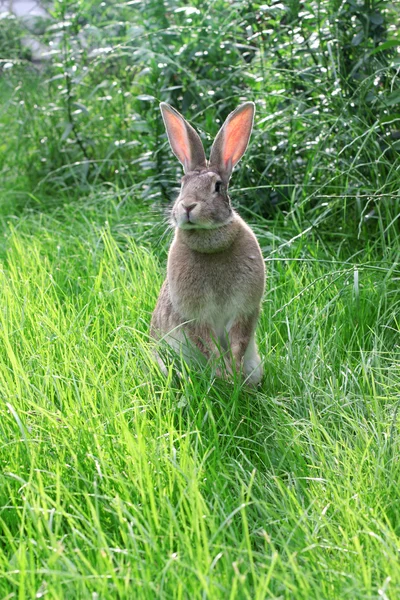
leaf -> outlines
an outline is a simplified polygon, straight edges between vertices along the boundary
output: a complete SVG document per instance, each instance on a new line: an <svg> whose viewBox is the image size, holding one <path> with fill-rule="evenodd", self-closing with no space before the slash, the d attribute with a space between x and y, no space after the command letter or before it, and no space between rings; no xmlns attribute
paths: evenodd
<svg viewBox="0 0 400 600"><path fill-rule="evenodd" d="M351 43L353 46L357 46L363 41L364 37L364 31L362 30L360 30L353 38L351 42Z"/></svg>
<svg viewBox="0 0 400 600"><path fill-rule="evenodd" d="M89 171L90 163L88 160L86 160L81 163L81 171L82 181L86 181L87 180L87 176Z"/></svg>
<svg viewBox="0 0 400 600"><path fill-rule="evenodd" d="M73 126L71 123L67 123L63 133L61 137L61 141L64 141L69 135L73 128Z"/></svg>
<svg viewBox="0 0 400 600"><path fill-rule="evenodd" d="M87 115L89 114L89 112L88 108L81 103L79 102L73 102L73 106L80 110L82 112Z"/></svg>
<svg viewBox="0 0 400 600"><path fill-rule="evenodd" d="M143 94L136 96L136 99L143 101L151 101L155 100L155 97L151 95Z"/></svg>
<svg viewBox="0 0 400 600"><path fill-rule="evenodd" d="M47 83L45 84L52 82L56 80L63 79L65 78L65 74L64 73L60 73L48 79L46 79L44 83Z"/></svg>
<svg viewBox="0 0 400 600"><path fill-rule="evenodd" d="M376 95L373 90L370 90L367 94L365 100L366 98L366 102L372 102L376 99Z"/></svg>
<svg viewBox="0 0 400 600"><path fill-rule="evenodd" d="M370 52L370 55L373 55L379 52L398 46L400 46L400 40L388 40L377 47Z"/></svg>
<svg viewBox="0 0 400 600"><path fill-rule="evenodd" d="M391 106L400 103L400 89L399 89L385 97L386 96L381 96L383 99L386 105Z"/></svg>
<svg viewBox="0 0 400 600"><path fill-rule="evenodd" d="M127 38L130 39L138 37L144 34L145 31L143 27L139 26L130 26L128 29L127 34Z"/></svg>
<svg viewBox="0 0 400 600"><path fill-rule="evenodd" d="M376 12L369 16L369 21L375 25L382 25L384 21L383 15L380 13Z"/></svg>

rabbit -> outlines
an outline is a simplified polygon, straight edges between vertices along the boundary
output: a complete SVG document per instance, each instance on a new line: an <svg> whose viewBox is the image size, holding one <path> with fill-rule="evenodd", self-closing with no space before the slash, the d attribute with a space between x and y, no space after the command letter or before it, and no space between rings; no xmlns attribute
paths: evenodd
<svg viewBox="0 0 400 600"><path fill-rule="evenodd" d="M245 152L252 131L255 109L254 103L246 102L230 113L213 143L209 161L207 161L200 137L191 125L169 104L162 102L160 108L172 150L185 169L179 195L172 208L171 221L175 229L175 235L169 250L167 272L151 321L150 336L157 341L165 341L190 364L194 348L209 360L220 357L223 361L223 372L231 377L235 371L245 377L247 384L256 385L262 380L263 370L255 339L255 332L265 285L265 266L260 247L252 230L233 209L228 194L228 186L232 171ZM157 352L156 358L162 371L166 374L167 368Z"/></svg>

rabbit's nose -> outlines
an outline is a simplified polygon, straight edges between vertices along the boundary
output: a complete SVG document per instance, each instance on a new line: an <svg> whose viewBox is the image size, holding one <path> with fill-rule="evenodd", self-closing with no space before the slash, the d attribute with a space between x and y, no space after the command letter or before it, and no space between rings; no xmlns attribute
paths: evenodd
<svg viewBox="0 0 400 600"><path fill-rule="evenodd" d="M190 211L198 204L196 203L192 203L194 204L187 205L183 205L185 210L186 210L186 211L189 216Z"/></svg>

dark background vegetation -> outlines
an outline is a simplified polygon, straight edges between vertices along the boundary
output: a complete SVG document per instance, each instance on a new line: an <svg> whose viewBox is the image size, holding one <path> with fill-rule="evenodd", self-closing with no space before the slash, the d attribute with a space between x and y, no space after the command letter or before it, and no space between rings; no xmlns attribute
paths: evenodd
<svg viewBox="0 0 400 600"><path fill-rule="evenodd" d="M384 230L388 236L396 231L399 211L400 96L399 71L400 67L399 4L385 0L277 1L260 2L215 0L195 1L189 5L179 0L83 2L63 0L49 7L49 17L28 25L47 50L47 55L38 65L20 40L26 33L26 25L8 17L0 21L1 84L2 106L1 178L9 191L25 190L53 202L58 190L71 197L96 184L127 190L131 202L168 203L181 171L168 146L158 108L159 101L169 101L197 127L208 149L225 116L243 100L253 100L257 107L257 118L250 150L234 177L232 193L234 201L266 217L285 215L336 234L344 226L359 237ZM35 201L26 195L17 200L24 206Z"/></svg>

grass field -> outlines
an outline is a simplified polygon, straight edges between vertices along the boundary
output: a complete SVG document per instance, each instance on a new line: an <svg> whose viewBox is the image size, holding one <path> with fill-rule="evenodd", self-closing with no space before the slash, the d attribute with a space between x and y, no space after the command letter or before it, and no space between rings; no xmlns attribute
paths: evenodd
<svg viewBox="0 0 400 600"><path fill-rule="evenodd" d="M257 232L267 265L268 279L258 337L266 378L257 393L192 371L186 381L163 379L150 359L147 328L163 275L168 242L162 214L98 189L84 198L67 201L45 214L34 208L13 217L6 202L1 221L0 350L1 441L0 510L0 597L5 598L190 598L396 598L400 595L399 536L399 435L400 369L399 336L399 243L395 238L384 249L380 243L341 238L328 241L311 231L303 234L278 219L268 223L242 211Z"/></svg>
<svg viewBox="0 0 400 600"><path fill-rule="evenodd" d="M0 18L0 599L109 600L397 600L400 596L400 112L398 4L389 0L313 1L201 0L123 1L60 0L53 4L51 19L34 33L51 53L40 69L25 60L21 25L13 18ZM172 103L197 127L207 148L228 113L244 100L254 100L258 111L249 149L232 177L232 202L257 233L267 267L267 283L257 335L266 376L257 391L192 370L180 381L172 367L166 380L152 360L148 325L164 275L171 234L165 214L181 171L167 144L158 105L161 100Z"/></svg>

